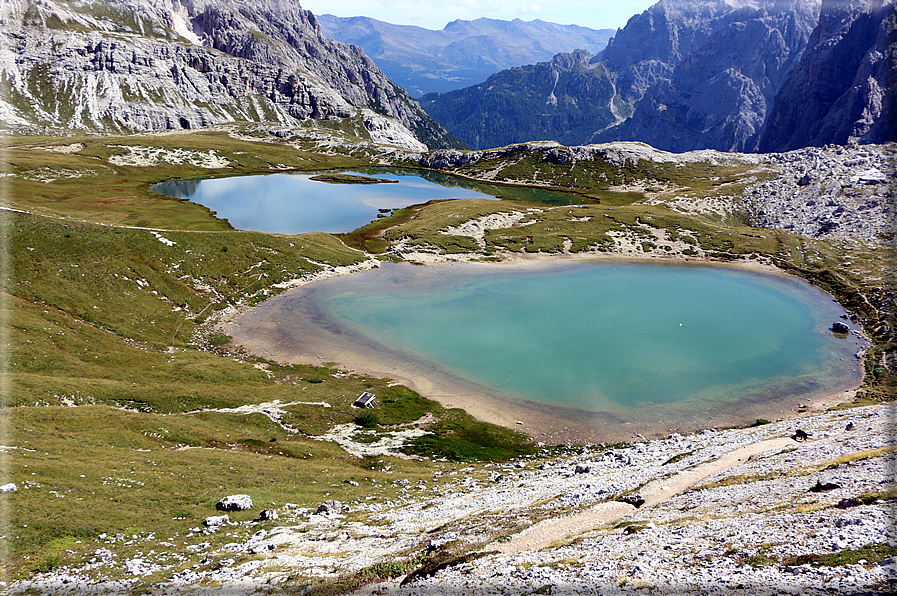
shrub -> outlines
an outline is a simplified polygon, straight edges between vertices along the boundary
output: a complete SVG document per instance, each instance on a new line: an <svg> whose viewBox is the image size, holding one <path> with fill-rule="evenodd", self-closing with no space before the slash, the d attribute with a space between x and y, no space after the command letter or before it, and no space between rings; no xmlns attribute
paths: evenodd
<svg viewBox="0 0 897 596"><path fill-rule="evenodd" d="M356 424L365 428L373 428L377 426L379 422L377 415L373 411L365 409L357 414L354 419Z"/></svg>
<svg viewBox="0 0 897 596"><path fill-rule="evenodd" d="M231 341L231 336L224 334L217 333L210 336L209 341L210 345L217 346L226 344Z"/></svg>

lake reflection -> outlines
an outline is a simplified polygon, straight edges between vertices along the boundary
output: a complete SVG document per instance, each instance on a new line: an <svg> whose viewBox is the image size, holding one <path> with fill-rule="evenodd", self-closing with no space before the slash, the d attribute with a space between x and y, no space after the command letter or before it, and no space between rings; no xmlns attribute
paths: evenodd
<svg viewBox="0 0 897 596"><path fill-rule="evenodd" d="M188 199L211 209L238 229L287 234L313 232L346 233L368 224L387 211L435 200L462 199L495 199L502 196L562 204L577 202L573 195L535 189L524 195L520 189L502 189L468 182L436 173L381 169L346 173L357 175L368 175L395 182L380 184L333 184L310 179L317 174L274 174L211 179L170 181L154 185L151 190L164 195Z"/></svg>

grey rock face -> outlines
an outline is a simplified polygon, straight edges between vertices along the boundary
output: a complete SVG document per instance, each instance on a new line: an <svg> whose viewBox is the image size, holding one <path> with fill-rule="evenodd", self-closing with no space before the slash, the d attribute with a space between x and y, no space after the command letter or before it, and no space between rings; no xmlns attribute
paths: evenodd
<svg viewBox="0 0 897 596"><path fill-rule="evenodd" d="M330 119L352 117L365 108L394 119L420 140L435 147L446 146L444 129L427 117L415 100L389 81L359 48L324 38L314 16L296 3L277 0L247 0L237 3L202 0L90 0L83 2L13 0L3 3L1 17L3 43L9 51L0 66L9 86L0 101L0 121L16 127L41 126L109 132L150 131L197 128L236 121L265 121L289 126L307 118Z"/></svg>
<svg viewBox="0 0 897 596"><path fill-rule="evenodd" d="M456 136L478 149L540 139L551 139L569 146L629 139L644 142L663 150L679 152L701 149L744 152L756 150L775 97L793 66L798 62L818 19L821 0L662 0L644 12L631 18L600 54L577 53L556 55L552 61L500 72L478 87L421 98L426 109Z"/></svg>
<svg viewBox="0 0 897 596"><path fill-rule="evenodd" d="M621 128L618 137L623 140L638 140L668 151L680 152L703 148L712 148L723 151L750 152L756 150L775 96L790 70L800 57L814 26L817 12L810 2L803 7L777 5L754 10L744 9L726 19L727 25L708 34L704 42L674 67L670 78L658 82L645 93L632 116Z"/></svg>
<svg viewBox="0 0 897 596"><path fill-rule="evenodd" d="M798 66L792 70L778 94L759 151L768 152L785 151L808 146L821 146L826 144L879 143L897 140L894 107L897 103L897 10L893 0L824 0L819 21Z"/></svg>
<svg viewBox="0 0 897 596"><path fill-rule="evenodd" d="M644 12L631 18L599 55L558 55L551 62L499 72L482 85L421 99L428 110L458 137L479 149L548 138L570 146L624 140L644 142L664 151L681 152L702 149L736 152L784 152L810 146L883 143L897 139L894 109L897 104L897 14L894 0L662 0Z"/></svg>
<svg viewBox="0 0 897 596"><path fill-rule="evenodd" d="M658 82L669 80L676 65L704 46L713 33L751 16L761 6L773 3L766 1L685 0L662 0L640 14L633 16L597 59L604 61L610 70L617 73L617 86L622 96L629 101L640 99L649 88Z"/></svg>

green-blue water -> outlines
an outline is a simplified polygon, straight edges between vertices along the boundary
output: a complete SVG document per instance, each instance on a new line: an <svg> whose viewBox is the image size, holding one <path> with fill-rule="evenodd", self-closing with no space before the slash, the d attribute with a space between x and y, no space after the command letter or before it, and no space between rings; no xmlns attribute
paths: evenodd
<svg viewBox="0 0 897 596"><path fill-rule="evenodd" d="M311 232L346 233L368 224L382 214L391 210L435 200L462 199L494 199L499 197L556 204L572 204L582 201L571 194L546 190L495 186L471 182L437 173L412 170L371 168L345 173L367 175L396 182L383 184L334 184L310 179L316 174L274 174L207 179L173 180L154 185L152 190L163 195L184 198L212 209L219 216L226 219L237 229L288 234Z"/></svg>
<svg viewBox="0 0 897 596"><path fill-rule="evenodd" d="M333 280L315 294L317 307L355 329L392 347L429 359L472 380L528 399L591 411L614 411L696 401L728 402L817 396L847 388L859 378L854 354L860 341L835 337L828 329L844 311L829 296L798 279L721 267L591 263L519 267L460 265L442 268L395 266Z"/></svg>

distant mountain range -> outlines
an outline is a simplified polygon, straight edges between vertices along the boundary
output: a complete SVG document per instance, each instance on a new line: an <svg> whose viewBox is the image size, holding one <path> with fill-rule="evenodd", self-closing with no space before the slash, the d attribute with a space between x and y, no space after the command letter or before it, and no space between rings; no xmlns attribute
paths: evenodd
<svg viewBox="0 0 897 596"><path fill-rule="evenodd" d="M480 83L492 74L511 67L550 60L555 54L579 49L594 53L604 48L615 29L596 30L574 25L562 25L539 20L525 21L518 19L507 21L483 18L470 21L455 20L439 31L413 26L396 25L363 16L346 18L325 14L317 17L324 35L340 41L360 46L392 80L416 97L428 92L444 92Z"/></svg>
<svg viewBox="0 0 897 596"><path fill-rule="evenodd" d="M577 52L556 55L549 61L498 72L481 84L441 94L428 94L421 98L422 106L453 135L475 148L487 148L534 140L554 140L566 145L625 140L643 141L659 149L677 152L708 148L726 151L778 151L819 144L897 140L893 118L897 72L897 17L892 0L663 0L641 14L634 16L601 53Z"/></svg>

